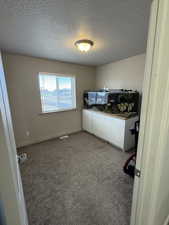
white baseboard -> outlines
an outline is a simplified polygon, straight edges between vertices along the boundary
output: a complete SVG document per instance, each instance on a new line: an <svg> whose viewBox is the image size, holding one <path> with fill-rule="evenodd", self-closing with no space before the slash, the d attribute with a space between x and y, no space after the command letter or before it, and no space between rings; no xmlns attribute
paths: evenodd
<svg viewBox="0 0 169 225"><path fill-rule="evenodd" d="M63 133L52 135L45 136L35 140L29 140L17 143L17 148L19 148L27 146L34 144L35 144L45 141L52 139L57 138L64 135L68 135L82 131L82 129L79 129L74 131L66 133L65 132Z"/></svg>

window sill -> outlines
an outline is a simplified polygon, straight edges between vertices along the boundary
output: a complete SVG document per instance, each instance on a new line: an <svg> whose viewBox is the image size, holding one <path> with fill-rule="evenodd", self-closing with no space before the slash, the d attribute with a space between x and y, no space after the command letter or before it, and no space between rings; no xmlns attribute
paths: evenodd
<svg viewBox="0 0 169 225"><path fill-rule="evenodd" d="M62 109L55 111L43 112L39 113L39 115L43 115L57 113L64 112L73 111L77 111L77 108L71 108L67 109Z"/></svg>

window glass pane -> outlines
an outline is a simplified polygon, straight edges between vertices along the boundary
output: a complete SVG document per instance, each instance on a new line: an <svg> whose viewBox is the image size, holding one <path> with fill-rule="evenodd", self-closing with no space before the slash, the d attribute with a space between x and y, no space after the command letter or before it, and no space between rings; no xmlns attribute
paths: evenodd
<svg viewBox="0 0 169 225"><path fill-rule="evenodd" d="M54 75L47 75L43 74L42 76L40 73L39 77L39 81L41 98L42 108L42 112L46 112L57 111L67 109L75 108L75 95L74 78L72 77L65 77Z"/></svg>
<svg viewBox="0 0 169 225"><path fill-rule="evenodd" d="M58 102L59 106L63 108L67 107L71 108L73 104L72 99L73 95L72 97L71 79L72 78L68 78L60 77L58 78L59 90L59 95Z"/></svg>

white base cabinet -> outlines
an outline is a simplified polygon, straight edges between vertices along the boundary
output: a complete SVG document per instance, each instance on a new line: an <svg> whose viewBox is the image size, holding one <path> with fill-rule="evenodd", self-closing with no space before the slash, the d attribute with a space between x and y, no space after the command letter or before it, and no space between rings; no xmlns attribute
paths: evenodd
<svg viewBox="0 0 169 225"><path fill-rule="evenodd" d="M84 109L83 112L83 129L107 141L121 149L125 151L129 150L135 146L135 136L131 134L130 129L134 127L135 123L138 119L138 116L137 116L127 119L121 117L113 116L113 114L104 113L99 111Z"/></svg>

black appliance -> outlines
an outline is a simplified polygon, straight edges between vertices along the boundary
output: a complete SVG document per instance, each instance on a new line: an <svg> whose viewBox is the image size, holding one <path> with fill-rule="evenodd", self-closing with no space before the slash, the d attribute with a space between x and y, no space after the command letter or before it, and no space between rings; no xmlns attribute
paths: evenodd
<svg viewBox="0 0 169 225"><path fill-rule="evenodd" d="M84 101L84 107L87 108L91 108L94 106L98 107L101 106L103 107L101 108L108 108L111 113L115 113L134 112L138 112L139 94L139 92L130 90L118 89L114 89L107 91L103 90L95 91L86 91L85 90L83 99Z"/></svg>
<svg viewBox="0 0 169 225"><path fill-rule="evenodd" d="M132 135L135 135L135 151L128 159L125 163L123 169L124 173L125 173L134 178L136 170L135 172L135 169L136 165L137 147L138 143L139 129L139 123L141 122L137 121L135 123L135 127L131 129L130 130Z"/></svg>

